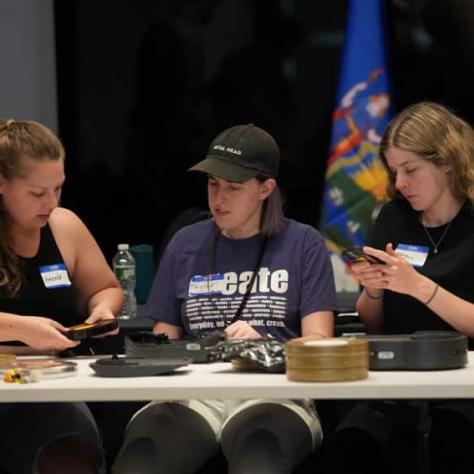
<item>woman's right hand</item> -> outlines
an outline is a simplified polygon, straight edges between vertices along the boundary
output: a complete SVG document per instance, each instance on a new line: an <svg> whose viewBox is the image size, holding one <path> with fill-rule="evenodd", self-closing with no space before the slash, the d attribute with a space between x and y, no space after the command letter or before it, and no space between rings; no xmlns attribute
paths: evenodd
<svg viewBox="0 0 474 474"><path fill-rule="evenodd" d="M366 289L360 295L357 301L356 309L362 321L365 325L369 333L380 333L382 329L383 312L382 308L384 288L381 279L383 275L380 267L383 267L383 264L373 264L366 262L360 262L352 265L351 269L358 281Z"/></svg>
<svg viewBox="0 0 474 474"><path fill-rule="evenodd" d="M384 264L373 264L366 262L359 262L351 265L351 271L353 272L359 283L365 287L374 288L381 288L381 280L383 277L382 269Z"/></svg>
<svg viewBox="0 0 474 474"><path fill-rule="evenodd" d="M18 321L18 339L34 349L52 351L61 351L75 347L80 344L80 341L74 341L66 337L63 333L67 332L67 329L58 322L48 318L32 316L21 316Z"/></svg>

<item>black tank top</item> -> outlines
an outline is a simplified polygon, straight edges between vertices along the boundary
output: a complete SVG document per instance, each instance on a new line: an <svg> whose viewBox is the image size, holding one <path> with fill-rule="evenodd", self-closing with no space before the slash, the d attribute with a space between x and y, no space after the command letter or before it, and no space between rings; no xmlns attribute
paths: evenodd
<svg viewBox="0 0 474 474"><path fill-rule="evenodd" d="M80 316L75 305L75 296L74 286L68 273L65 279L66 267L49 225L45 225L41 230L39 251L34 257L28 258L19 257L22 264L23 281L19 292L15 298L5 298L0 293L0 311L19 315L40 316L51 318L57 321L66 327L83 322L84 316ZM57 269L62 269L63 277L59 283L55 279L54 275L58 276Z"/></svg>

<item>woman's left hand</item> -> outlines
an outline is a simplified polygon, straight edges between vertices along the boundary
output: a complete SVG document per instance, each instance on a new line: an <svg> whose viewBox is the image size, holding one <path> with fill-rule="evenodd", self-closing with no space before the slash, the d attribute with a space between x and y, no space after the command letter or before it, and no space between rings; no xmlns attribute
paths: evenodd
<svg viewBox="0 0 474 474"><path fill-rule="evenodd" d="M98 303L92 310L91 313L85 322L90 324L95 323L99 321L106 320L115 319L115 316L111 309ZM118 334L119 328L114 330L94 337L100 338L104 337Z"/></svg>
<svg viewBox="0 0 474 474"><path fill-rule="evenodd" d="M226 336L229 338L252 339L258 339L262 336L256 331L246 322L242 320L238 320L228 326L225 330Z"/></svg>
<svg viewBox="0 0 474 474"><path fill-rule="evenodd" d="M413 267L405 258L396 254L392 244L390 242L386 247L386 251L379 250L368 246L364 246L363 251L368 254L378 258L385 262L385 265L380 264L371 265L372 287L376 288L387 289L396 292L410 295L418 286L420 282L424 277L418 272Z"/></svg>

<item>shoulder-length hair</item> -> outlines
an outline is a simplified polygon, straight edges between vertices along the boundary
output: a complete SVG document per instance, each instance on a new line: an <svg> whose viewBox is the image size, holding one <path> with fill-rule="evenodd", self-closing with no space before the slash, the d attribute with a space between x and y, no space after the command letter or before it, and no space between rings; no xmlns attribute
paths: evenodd
<svg viewBox="0 0 474 474"><path fill-rule="evenodd" d="M437 166L449 165L451 171L449 184L452 194L457 198L470 200L474 205L474 130L467 122L457 116L445 107L439 104L431 102L420 102L406 108L393 118L384 131L379 151L380 156L389 172L388 196L392 198L401 197L395 186L395 176L390 171L387 164L386 155L387 150L393 147L412 152L423 159L432 163Z"/></svg>
<svg viewBox="0 0 474 474"><path fill-rule="evenodd" d="M281 228L283 217L283 206L284 202L282 193L278 185L277 185L273 191L263 203L260 226L260 231L263 236L267 237L271 237L277 234ZM263 182L270 177L266 176L259 176L255 177L258 181Z"/></svg>

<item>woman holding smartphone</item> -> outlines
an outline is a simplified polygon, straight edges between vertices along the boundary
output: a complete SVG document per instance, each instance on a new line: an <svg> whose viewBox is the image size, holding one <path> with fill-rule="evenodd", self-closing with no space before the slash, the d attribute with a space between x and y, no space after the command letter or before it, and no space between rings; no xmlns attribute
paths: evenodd
<svg viewBox="0 0 474 474"><path fill-rule="evenodd" d="M18 354L47 353L58 352L77 347L81 342L66 338L67 327L84 321L90 323L114 318L122 305L122 294L117 282L95 240L82 222L73 212L58 206L65 178L64 165L65 154L61 142L51 130L34 121L18 121L0 119L0 266L0 341L0 351ZM102 458L96 425L85 403L35 403L0 405L0 471L19 474L67 472L90 473L97 472L102 462ZM34 426L27 435L24 429Z"/></svg>
<svg viewBox="0 0 474 474"><path fill-rule="evenodd" d="M439 104L423 102L408 107L392 120L384 132L380 147L380 155L389 175L388 193L392 200L383 207L377 218L372 245L362 248L365 253L381 260L384 264L355 263L351 269L364 287L356 305L360 317L371 333L397 334L425 330L454 330L467 336L472 350L474 334L474 280L472 276L474 264L474 131L470 125ZM400 401L387 401L357 405L326 443L328 469L332 472L344 472L349 462L354 472L418 472L418 464L407 462L416 451L419 422L417 405ZM431 423L429 434L432 472L474 472L472 449L474 442L474 403L469 400L430 402L428 406Z"/></svg>

